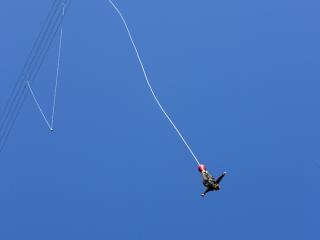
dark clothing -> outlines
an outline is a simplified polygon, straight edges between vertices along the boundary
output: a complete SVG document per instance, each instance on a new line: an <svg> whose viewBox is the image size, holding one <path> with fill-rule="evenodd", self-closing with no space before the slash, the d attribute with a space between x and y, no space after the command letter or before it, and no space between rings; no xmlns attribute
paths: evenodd
<svg viewBox="0 0 320 240"><path fill-rule="evenodd" d="M203 172L202 173L202 177L203 185L208 188L211 188L215 182L215 180L213 176L212 175L211 176L209 172L205 171Z"/></svg>
<svg viewBox="0 0 320 240"><path fill-rule="evenodd" d="M216 191L220 190L220 188L219 183L225 174L225 173L218 178L218 180L214 180L216 179L207 171L203 171L201 174L202 176L202 180L203 184L206 188L205 192L201 194L203 196L210 191Z"/></svg>

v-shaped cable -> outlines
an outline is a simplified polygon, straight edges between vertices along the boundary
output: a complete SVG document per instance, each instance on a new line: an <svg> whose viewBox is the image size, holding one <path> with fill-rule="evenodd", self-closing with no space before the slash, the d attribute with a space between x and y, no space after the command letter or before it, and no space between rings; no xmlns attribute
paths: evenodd
<svg viewBox="0 0 320 240"><path fill-rule="evenodd" d="M27 80L27 85L29 89L35 103L45 122L50 130L51 131L53 131L54 127L54 120L56 105L57 91L59 76L60 72L61 54L62 45L63 33L63 27L61 26L59 41L58 57L57 64L55 81L54 92L52 109L50 123L44 112L33 90L32 91L31 83L28 81ZM65 5L63 5L62 13L63 17L65 13Z"/></svg>

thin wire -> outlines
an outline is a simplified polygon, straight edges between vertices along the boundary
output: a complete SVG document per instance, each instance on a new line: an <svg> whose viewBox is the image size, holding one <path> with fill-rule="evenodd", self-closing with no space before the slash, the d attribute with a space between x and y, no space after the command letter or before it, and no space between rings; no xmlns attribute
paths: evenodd
<svg viewBox="0 0 320 240"><path fill-rule="evenodd" d="M37 99L30 85L30 83L31 82L27 81L27 85L34 100L38 109L47 125L48 125L49 130L53 131L51 130L53 130L44 113L38 101L37 100Z"/></svg>
<svg viewBox="0 0 320 240"><path fill-rule="evenodd" d="M59 0L56 0L53 4L49 13L47 16L44 24L43 27L39 33L30 53L18 78L13 89L4 109L3 109L2 113L0 117L0 123L1 123L5 122L4 118L6 114L9 110L8 109L15 97L15 91L19 86L19 82L21 86L21 80L25 74L26 70L28 70L28 66L31 61L34 52L37 52L37 47L39 42L41 44L42 37L46 32L50 25L52 21L51 11L52 12L56 11L55 10L55 6L58 1ZM25 83L24 81L22 84L24 85ZM0 124L1 127L4 124ZM0 131L1 133L1 129L0 127Z"/></svg>
<svg viewBox="0 0 320 240"><path fill-rule="evenodd" d="M29 55L29 56L17 81L10 97L4 110L2 120L0 126L0 144L7 141L5 139L8 131L12 131L9 129L12 124L12 119L14 119L16 111L20 104L21 98L28 90L26 85L26 81L29 81L32 86L33 79L32 74L39 64L38 58L39 60L43 53L42 49L46 49L47 42L51 42L52 37L50 29L55 29L56 24L57 22L59 26L59 18L55 19L57 8L55 8L56 3L61 0L56 1L47 17L46 24L44 24L42 29ZM0 150L4 148L0 145Z"/></svg>
<svg viewBox="0 0 320 240"><path fill-rule="evenodd" d="M51 125L52 130L54 126L54 119L56 104L57 91L58 83L59 74L60 70L61 54L62 43L63 33L63 27L62 25L60 33L59 46L58 58L56 74L54 94L53 105L52 112ZM62 14L64 17L65 11L65 6L63 6Z"/></svg>
<svg viewBox="0 0 320 240"><path fill-rule="evenodd" d="M62 42L63 34L63 27L61 26L60 36L59 39L59 43L58 56L56 74L55 81L54 94L53 99L53 103L51 119L51 125L49 122L47 118L44 113L44 112L39 103L32 89L29 81L27 81L28 87L34 100L36 104L38 109L43 117L43 118L51 131L53 131L54 121L54 119L56 104L57 91L58 81L60 69L61 55ZM63 4L62 15L62 17L64 17L65 11L65 4Z"/></svg>
<svg viewBox="0 0 320 240"><path fill-rule="evenodd" d="M114 4L112 0L109 0L109 2L113 7L116 11L122 20L123 23L126 29L131 42L134 49L144 75L146 81L151 92L153 96L153 97L161 110L167 119L171 124L185 145L191 154L198 165L200 165L200 163L189 145L186 141L181 133L173 121L166 112L162 106L155 93L151 85L143 63L137 48L130 31L125 19L124 18L122 14L115 4Z"/></svg>
<svg viewBox="0 0 320 240"><path fill-rule="evenodd" d="M32 68L33 75L32 73L28 78L24 77L25 80L22 79L23 89L17 100L16 104L12 108L8 108L8 116L10 116L9 121L6 116L6 118L0 126L0 153L3 151L9 138L9 136L18 117L25 102L27 95L29 91L25 81L29 81L31 86L37 76L47 54L52 44L54 36L55 36L64 19L65 18L59 18L59 20L55 21L54 25L51 29L53 30L49 32L50 37L46 41L48 44L45 45L39 55L40 62ZM65 0L64 2L65 10L67 10L71 4L72 0Z"/></svg>

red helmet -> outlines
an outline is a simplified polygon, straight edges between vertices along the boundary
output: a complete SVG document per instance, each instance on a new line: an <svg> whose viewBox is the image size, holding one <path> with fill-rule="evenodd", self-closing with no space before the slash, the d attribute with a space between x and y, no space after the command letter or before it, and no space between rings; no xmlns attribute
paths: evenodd
<svg viewBox="0 0 320 240"><path fill-rule="evenodd" d="M200 164L198 168L199 172L207 171L206 170L206 166L202 164L201 165Z"/></svg>

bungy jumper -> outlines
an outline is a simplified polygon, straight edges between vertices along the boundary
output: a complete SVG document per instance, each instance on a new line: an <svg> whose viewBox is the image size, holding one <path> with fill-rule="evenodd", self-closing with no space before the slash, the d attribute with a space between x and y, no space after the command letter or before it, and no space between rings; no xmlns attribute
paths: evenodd
<svg viewBox="0 0 320 240"><path fill-rule="evenodd" d="M125 19L123 15L119 9L112 0L108 0L117 13L121 19L123 23L128 35L133 48L136 55L144 76L145 80L150 91L154 99L161 111L167 119L181 139L187 148L197 164L198 168L202 175L203 183L206 188L205 192L200 196L205 196L206 193L210 191L216 191L220 189L219 183L222 179L226 173L225 171L217 180L211 175L209 173L204 165L200 163L193 151L174 122L168 114L160 102L149 80L149 78L144 66L143 62L141 58L137 47L135 43L132 35Z"/></svg>
<svg viewBox="0 0 320 240"><path fill-rule="evenodd" d="M221 176L216 179L208 172L205 165L201 164L200 164L198 168L199 172L201 173L203 185L207 188L206 189L201 195L203 198L208 192L212 191L216 191L220 190L220 182L226 174L228 172L224 172Z"/></svg>

